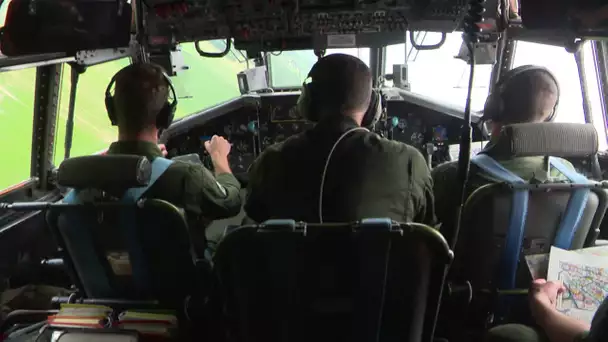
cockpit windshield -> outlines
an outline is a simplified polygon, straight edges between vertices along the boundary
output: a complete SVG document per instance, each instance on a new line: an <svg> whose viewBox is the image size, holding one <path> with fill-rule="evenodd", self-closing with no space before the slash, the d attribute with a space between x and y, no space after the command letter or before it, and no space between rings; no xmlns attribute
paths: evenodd
<svg viewBox="0 0 608 342"><path fill-rule="evenodd" d="M272 53L270 55L270 75L272 87L277 88L298 88L306 78L309 71L318 59L312 50L304 50L300 51L287 51ZM370 48L348 48L346 49L330 49L326 51L326 55L338 53L348 54L359 58L369 65L370 55Z"/></svg>
<svg viewBox="0 0 608 342"><path fill-rule="evenodd" d="M240 95L236 75L249 67L253 67L253 63L247 60L244 52L232 49L229 54L222 58L202 58L195 48L194 43L180 44L184 65L188 66L188 70L179 73L179 77L173 77L172 81L179 97L178 118L191 114L237 97ZM220 52L225 50L225 40L214 40L210 41L200 42L200 48L204 51L212 53Z"/></svg>
<svg viewBox="0 0 608 342"><path fill-rule="evenodd" d="M460 50L462 41L461 33L449 33L446 38L445 42L439 49L419 51L413 48L411 44L400 44L388 46L386 52L386 74L392 74L393 64L405 64L407 55L408 77L412 92L451 104L464 107L466 100L470 66L463 60L456 58ZM298 87L306 77L308 72L317 59L312 50L304 51L288 51L270 54L271 74L272 86L277 88ZM472 109L476 111L482 110L488 91L492 69L492 65L477 65L475 71L475 82L472 99ZM358 57L369 65L370 57L370 48L352 48L350 49L330 49L325 54L342 53L349 54ZM423 32L416 43L427 45L436 44L442 38L440 33Z"/></svg>
<svg viewBox="0 0 608 342"><path fill-rule="evenodd" d="M386 57L386 73L393 73L393 64L403 64L407 59L408 71L408 79L412 92L419 94L444 103L465 108L470 71L470 67L464 60L457 58L462 44L462 33L456 32L446 34L446 40L440 48L432 50L416 50L410 43L387 46ZM476 64L471 107L473 111L482 111L488 93L492 69L492 65ZM437 44L441 39L441 33L427 32L420 32L416 40L417 45L430 45Z"/></svg>

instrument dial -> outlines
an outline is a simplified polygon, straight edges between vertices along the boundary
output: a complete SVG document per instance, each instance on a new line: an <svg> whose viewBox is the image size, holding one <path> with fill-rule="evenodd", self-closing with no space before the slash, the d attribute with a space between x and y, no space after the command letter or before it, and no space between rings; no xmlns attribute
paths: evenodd
<svg viewBox="0 0 608 342"><path fill-rule="evenodd" d="M411 136L411 140L412 144L417 145L421 145L424 141L424 137L422 133L418 132L414 132Z"/></svg>

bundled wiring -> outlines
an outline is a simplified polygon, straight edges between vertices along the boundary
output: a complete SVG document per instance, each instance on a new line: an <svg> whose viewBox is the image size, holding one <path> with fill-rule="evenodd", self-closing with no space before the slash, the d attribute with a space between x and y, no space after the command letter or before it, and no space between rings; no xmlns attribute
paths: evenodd
<svg viewBox="0 0 608 342"><path fill-rule="evenodd" d="M469 8L464 23L464 27L463 40L469 50L470 58L470 75L464 115L464 122L460 145L458 172L458 179L461 186L459 199L460 201L456 219L456 225L453 234L448 242L452 249L454 250L457 242L460 229L464 205L466 201L468 181L471 158L470 154L471 150L472 131L471 120L471 99L474 80L475 58L475 44L479 42L479 38L481 30L479 24L483 21L483 17L485 0L469 0Z"/></svg>

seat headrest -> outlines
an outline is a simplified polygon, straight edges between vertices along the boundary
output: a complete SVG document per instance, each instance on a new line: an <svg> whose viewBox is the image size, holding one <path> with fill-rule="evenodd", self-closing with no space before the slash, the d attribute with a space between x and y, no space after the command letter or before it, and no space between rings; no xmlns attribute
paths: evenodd
<svg viewBox="0 0 608 342"><path fill-rule="evenodd" d="M483 152L502 157L548 156L561 157L588 157L597 154L599 147L598 135L595 127L591 124L555 123L528 123L524 124L514 124L503 127L501 134L497 142L488 146Z"/></svg>
<svg viewBox="0 0 608 342"><path fill-rule="evenodd" d="M151 175L151 163L146 157L133 155L95 155L91 156L74 157L63 161L59 168L57 177L59 185L72 188L80 189L117 190L138 187L142 187L148 185Z"/></svg>

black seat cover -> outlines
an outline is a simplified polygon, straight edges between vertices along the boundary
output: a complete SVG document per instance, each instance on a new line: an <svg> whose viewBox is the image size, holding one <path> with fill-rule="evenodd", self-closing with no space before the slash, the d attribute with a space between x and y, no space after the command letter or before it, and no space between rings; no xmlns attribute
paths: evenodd
<svg viewBox="0 0 608 342"><path fill-rule="evenodd" d="M71 186L80 191L82 203L65 206L53 206L46 217L60 245L66 253L65 259L84 295L90 298L132 299L144 300L155 299L173 306L183 306L185 297L203 295L203 274L197 270L195 263L196 259L189 237L187 222L182 210L163 200L145 198L136 203L121 203L120 197L128 188L145 186L150 176L150 164L143 156L89 156L74 158L62 164L59 171L61 183ZM82 174L77 170L88 170L88 174ZM95 174L95 169L108 171Z"/></svg>
<svg viewBox="0 0 608 342"><path fill-rule="evenodd" d="M391 225L388 219L383 224L359 225L344 224L296 225L294 221L270 222L257 226L244 226L229 233L218 247L215 266L220 283L221 299L227 319L227 327L232 341L430 341L433 329L446 266L451 261L451 253L445 241L437 231L422 225Z"/></svg>

